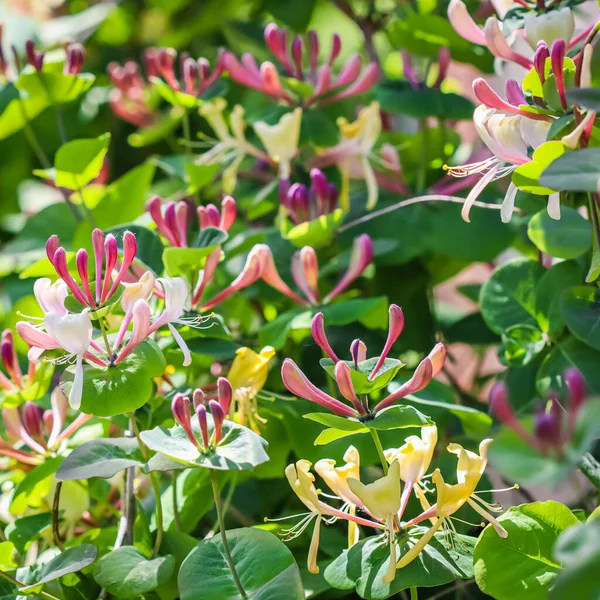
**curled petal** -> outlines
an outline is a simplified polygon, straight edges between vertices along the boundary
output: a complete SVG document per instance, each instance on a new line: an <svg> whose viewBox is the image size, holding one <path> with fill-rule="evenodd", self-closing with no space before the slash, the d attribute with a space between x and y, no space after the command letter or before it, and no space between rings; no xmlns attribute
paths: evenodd
<svg viewBox="0 0 600 600"><path fill-rule="evenodd" d="M287 296L299 304L306 305L306 301L291 290L287 284L281 279L274 261L271 250L266 244L259 244L254 247L253 251L259 258L261 266L261 278L269 285Z"/></svg>
<svg viewBox="0 0 600 600"><path fill-rule="evenodd" d="M460 0L451 0L448 9L448 18L452 26L457 33L466 40L478 45L486 45L486 39L483 31L471 17L465 4Z"/></svg>

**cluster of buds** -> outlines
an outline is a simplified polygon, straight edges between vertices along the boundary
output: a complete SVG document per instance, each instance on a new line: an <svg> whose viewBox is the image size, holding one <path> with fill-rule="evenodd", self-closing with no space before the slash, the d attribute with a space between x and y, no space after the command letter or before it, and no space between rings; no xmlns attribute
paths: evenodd
<svg viewBox="0 0 600 600"><path fill-rule="evenodd" d="M27 375L23 375L18 359L14 343L12 331L10 329L6 329L2 332L0 350L2 364L4 368L4 372L0 371L0 387L8 392L12 392L16 390L22 390L32 383L36 372L36 367L35 363L30 363Z"/></svg>
<svg viewBox="0 0 600 600"><path fill-rule="evenodd" d="M84 47L80 44L74 43L67 46L66 51L66 61L63 70L64 74L73 75L78 75L82 69L85 57L85 52Z"/></svg>
<svg viewBox="0 0 600 600"><path fill-rule="evenodd" d="M149 85L140 72L139 67L134 61L128 61L122 66L114 62L110 63L107 68L111 83L115 87L110 90L109 97L110 106L115 114L120 118L138 127L147 127L157 122L158 115L148 101L149 91Z"/></svg>
<svg viewBox="0 0 600 600"><path fill-rule="evenodd" d="M207 59L203 58L196 60L183 53L179 56L179 67L181 79L181 83L176 74L177 51L172 48L148 48L144 55L147 73L150 80L155 77L163 79L173 91L182 91L186 94L198 97L213 84L223 71L223 51L219 51L215 66L212 70Z"/></svg>
<svg viewBox="0 0 600 600"><path fill-rule="evenodd" d="M232 387L227 379L220 377L217 382L217 392L218 400L211 399L207 401L206 396L202 389L194 389L191 403L189 397L179 393L175 394L171 406L174 419L183 429L191 443L202 453L210 453L223 439L223 423L230 407L233 395ZM190 404L192 404L197 418L200 432L200 440L196 435L192 427ZM210 432L207 416L209 412L212 417L212 432Z"/></svg>
<svg viewBox="0 0 600 600"><path fill-rule="evenodd" d="M27 63L34 68L38 72L42 71L45 53L37 51L33 40L27 40L25 44L25 54Z"/></svg>
<svg viewBox="0 0 600 600"><path fill-rule="evenodd" d="M550 393L547 402L537 409L534 423L533 432L528 431L512 409L505 384L501 382L495 383L490 392L489 404L491 413L499 420L517 434L529 446L543 455L555 454L562 457L566 445L573 439L579 412L586 398L585 382L580 372L574 368L568 368L562 376L568 391L567 406L566 410L555 393Z"/></svg>
<svg viewBox="0 0 600 600"><path fill-rule="evenodd" d="M407 51L402 51L402 57L403 73L405 78L413 90L418 91L428 87L435 89L440 88L447 75L450 64L451 56L448 48L442 47L438 54L438 73L434 82L429 86L427 84L427 73L423 76L419 76L413 65L411 54Z"/></svg>
<svg viewBox="0 0 600 600"><path fill-rule="evenodd" d="M404 397L424 389L443 367L446 355L446 349L442 343L438 343L427 356L420 362L411 378L382 400L371 410L368 395L361 397L356 393L352 379L352 371L358 371L361 364L367 360L367 347L360 339L354 340L350 347L352 361L342 361L334 352L327 338L324 326L324 318L322 313L317 313L313 319L311 331L315 342L331 360L335 365L333 375L340 393L345 400L350 402L351 406L325 393L311 382L292 359L286 358L282 366L282 378L286 387L291 393L316 403L341 416L367 420L374 417L379 412ZM372 382L375 380L394 344L404 329L404 316L400 307L392 303L389 308L389 325L387 339L382 352L367 379Z"/></svg>
<svg viewBox="0 0 600 600"><path fill-rule="evenodd" d="M281 180L279 188L279 196L281 204L285 207L290 217L295 224L311 221L321 216L331 214L338 207L338 191L336 185L328 182L326 177L321 170L314 168L310 170L311 187L300 183L296 183L290 186L289 180Z"/></svg>
<svg viewBox="0 0 600 600"><path fill-rule="evenodd" d="M90 419L93 415L80 414L64 429L68 407L67 399L57 386L51 395L51 409L45 410L33 403L28 401L18 408L2 409L2 418L9 441L0 440L0 455L8 456L24 464L33 465L41 464L45 458L56 454L62 443Z"/></svg>
<svg viewBox="0 0 600 600"><path fill-rule="evenodd" d="M60 246L59 236L51 235L46 244L47 256L59 276L77 301L84 307L93 310L108 304L117 291L135 257L137 250L137 243L134 233L126 231L123 236L123 257L117 273L113 277L113 272L117 264L118 258L118 246L116 238L112 234L106 235L99 229L95 229L92 234L92 242L94 253L94 264L95 268L94 279L95 290L90 287L89 259L88 252L84 249L79 249L76 255L76 265L81 284L77 283L68 270L66 250Z"/></svg>
<svg viewBox="0 0 600 600"><path fill-rule="evenodd" d="M288 31L272 23L265 28L264 36L267 45L279 62L286 76L312 84L314 88L310 96L303 101L296 98L290 90L284 89L276 67L272 62L264 61L259 68L253 55L249 53L244 53L239 61L232 52L224 52L224 65L231 78L242 85L256 89L278 100L292 105L301 104L308 106L317 104L326 105L367 91L376 83L378 76L378 66L374 63L369 63L363 70L360 55L352 55L335 78L333 74L333 63L340 54L342 43L339 34L333 34L329 55L324 64L318 65L320 43L318 35L315 31L309 31L305 39L297 36L288 47Z"/></svg>
<svg viewBox="0 0 600 600"><path fill-rule="evenodd" d="M153 196L146 207L158 230L168 241L171 246L178 247L189 247L188 240L188 217L190 208L187 202L183 201L166 203L163 211L162 200L159 196ZM227 232L235 221L237 209L235 200L230 196L226 196L221 203L221 211L214 205L200 206L196 209L200 231L210 227L215 227Z"/></svg>

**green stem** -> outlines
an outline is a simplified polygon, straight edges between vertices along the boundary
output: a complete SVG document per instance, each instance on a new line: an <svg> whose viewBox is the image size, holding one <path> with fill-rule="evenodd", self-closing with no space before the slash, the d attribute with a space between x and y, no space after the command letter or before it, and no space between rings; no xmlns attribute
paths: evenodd
<svg viewBox="0 0 600 600"><path fill-rule="evenodd" d="M154 558L158 555L160 547L162 543L163 533L163 513L160 486L156 472L150 472L150 476L151 482L155 496L156 504L156 519L157 533L152 558ZM135 416L133 412L129 414L132 428L139 445L142 456L145 462L148 462L149 458L148 450L141 438L140 431Z"/></svg>
<svg viewBox="0 0 600 600"><path fill-rule="evenodd" d="M600 491L600 464L591 453L587 452L582 457L579 469L594 486Z"/></svg>
<svg viewBox="0 0 600 600"><path fill-rule="evenodd" d="M425 119L419 119L419 132L421 136L421 154L419 164L419 170L417 175L416 194L422 194L426 188L427 178L427 173L428 133L427 124Z"/></svg>
<svg viewBox="0 0 600 600"><path fill-rule="evenodd" d="M387 475L388 471L388 465L384 455L383 449L378 433L375 429L369 429L371 435L374 443L377 450L384 474Z"/></svg>
<svg viewBox="0 0 600 600"><path fill-rule="evenodd" d="M418 596L417 587L411 587L410 590L410 600L418 600Z"/></svg>
<svg viewBox="0 0 600 600"><path fill-rule="evenodd" d="M108 356L109 361L112 366L113 363L113 354L111 350L106 331L103 321L103 318L101 318L98 320L104 341L106 348Z"/></svg>
<svg viewBox="0 0 600 600"><path fill-rule="evenodd" d="M189 116L187 111L185 111L183 117L182 121L184 137L186 141L186 151L188 158L191 163L193 159L191 132ZM198 205L201 203L199 191L195 191L195 197Z"/></svg>
<svg viewBox="0 0 600 600"><path fill-rule="evenodd" d="M20 588L27 587L27 584L18 580L2 570L0 570L0 577L2 577L10 582L14 585ZM59 600L58 598L51 594L42 590L38 593L43 597L47 598L51 600Z"/></svg>
<svg viewBox="0 0 600 600"><path fill-rule="evenodd" d="M182 525L180 515L178 510L177 497L177 475L178 475L176 471L172 471L171 476L172 495L173 509L174 519L177 527L179 531L182 531Z"/></svg>
<svg viewBox="0 0 600 600"><path fill-rule="evenodd" d="M231 554L226 534L222 505L215 473L213 469L210 469L210 475L214 499L217 515L225 556L227 562L236 586L242 598L247 598L247 595L239 579Z"/></svg>

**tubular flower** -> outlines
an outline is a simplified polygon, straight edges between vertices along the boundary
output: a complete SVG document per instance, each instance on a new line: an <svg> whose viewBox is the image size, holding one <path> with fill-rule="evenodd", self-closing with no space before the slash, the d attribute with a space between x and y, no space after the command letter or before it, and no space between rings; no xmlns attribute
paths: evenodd
<svg viewBox="0 0 600 600"><path fill-rule="evenodd" d="M467 502L476 512L491 523L500 537L507 537L507 533L500 523L481 506L491 510L502 510L502 507L488 504L474 493L487 464L487 449L493 440L487 439L481 442L479 448L479 454L466 450L460 444L449 444L448 451L458 456L457 471L457 484L446 484L438 468L433 472L432 479L436 487L437 497L437 502L418 516L404 524L406 528L428 519L434 519L434 523L412 548L403 556L397 564L397 568L401 568L411 563L433 537L437 530L443 526L452 529L451 516Z"/></svg>
<svg viewBox="0 0 600 600"><path fill-rule="evenodd" d="M360 56L352 54L335 78L332 67L342 48L342 39L337 33L332 36L330 51L327 59L324 64L319 65L318 61L320 42L318 35L315 31L309 31L305 38L296 37L288 47L288 31L272 23L265 28L264 34L265 42L285 72L286 78L292 78L312 84L314 90L305 98L298 97L294 89L285 89L274 64L267 61L259 65L250 53L244 53L239 61L232 52L226 52L224 58L225 67L231 78L242 85L256 89L282 102L290 104L325 105L365 92L377 82L378 70L376 63L371 63L362 69Z"/></svg>
<svg viewBox="0 0 600 600"><path fill-rule="evenodd" d="M525 15L524 22L525 35L532 49L535 51L540 41L544 42L548 45L552 45L555 40L562 39L567 45L573 36L575 25L574 18L570 8L565 7L557 10L537 15L530 13Z"/></svg>
<svg viewBox="0 0 600 600"><path fill-rule="evenodd" d="M393 461L389 468L388 474L367 486L356 479L348 479L348 485L350 489L364 504L371 514L384 521L387 534L390 552L390 558L388 570L381 580L385 583L389 583L395 578L396 564L396 549L394 527L394 520L401 506L400 483L400 466L397 461Z"/></svg>
<svg viewBox="0 0 600 600"><path fill-rule="evenodd" d="M298 147L302 114L302 108L296 108L293 112L284 114L277 124L269 125L263 121L259 121L254 124L254 130L263 144L269 157L279 166L279 179L289 179L291 167L291 162L298 152Z"/></svg>
<svg viewBox="0 0 600 600"><path fill-rule="evenodd" d="M391 448L384 451L385 458L390 464L396 460L400 466L400 478L405 484L402 495L400 508L398 514L398 519L401 519L413 488L425 511L429 507L422 491L418 484L429 468L438 438L437 427L434 425L421 428L421 437L413 435L406 438L405 443L398 449Z"/></svg>
<svg viewBox="0 0 600 600"><path fill-rule="evenodd" d="M470 222L469 213L473 204L488 184L510 174L519 166L532 160L528 154L528 147L536 148L545 141L550 124L542 121L533 121L521 116L507 116L481 104L474 112L474 123L480 137L493 154L492 158L476 163L463 165L456 167L445 167L453 177L466 177L476 173L483 175L467 196L461 213L464 220ZM511 182L502 204L501 216L503 223L511 220L518 188ZM559 194L552 194L548 202L548 214L555 219L560 218Z"/></svg>
<svg viewBox="0 0 600 600"><path fill-rule="evenodd" d="M268 375L270 362L275 354L275 349L270 346L266 346L258 353L251 349L246 347L239 348L236 352L236 356L227 374L227 378L233 389L233 401L229 410L231 415L236 415L236 421L243 425L248 424L253 430L258 431L259 423L267 423L260 417L256 400L266 381Z"/></svg>
<svg viewBox="0 0 600 600"><path fill-rule="evenodd" d="M337 164L342 177L342 185L340 191L340 205L346 212L350 209L349 201L349 182L351 176L365 179L368 195L366 207L371 210L376 204L378 199L378 187L376 175L370 162L373 157L372 150L381 132L382 127L379 103L373 101L370 105L360 110L356 120L350 124L346 119L339 117L338 122L341 140L337 145L322 152L314 161L314 166L320 168L333 164Z"/></svg>
<svg viewBox="0 0 600 600"><path fill-rule="evenodd" d="M285 470L285 474L292 489L310 513L299 515L303 518L295 525L279 531L285 542L302 534L314 519L315 521L307 562L309 572L314 574L318 573L317 558L320 535L320 528L322 519L329 525L338 519L352 521L358 524L379 529L385 528L381 523L362 518L331 506L320 500L319 495L314 485L315 478L310 470L311 462L302 459L293 464L288 465Z"/></svg>
<svg viewBox="0 0 600 600"><path fill-rule="evenodd" d="M352 282L360 276L371 262L373 255L373 246L370 238L367 234L363 234L354 239L349 267L335 286L325 297L322 301L318 287L318 264L316 253L312 247L306 246L294 254L291 267L292 276L297 286L304 294L305 299L296 293L283 281L278 272L270 248L264 244L257 244L252 250L249 256L249 260L255 257L260 267L260 276L268 285L284 294L300 305L315 305L321 303L328 303L350 286Z"/></svg>
<svg viewBox="0 0 600 600"><path fill-rule="evenodd" d="M439 373L445 361L446 351L443 343L438 343L427 357L423 359L416 369L412 377L395 391L382 400L371 410L368 403L368 395L360 399L355 391L352 379L352 371L359 371L367 359L367 347L358 339L351 344L350 352L352 357L351 361L341 361L332 348L326 336L323 313L317 313L313 319L311 330L313 339L334 364L333 375L342 396L351 403L351 407L327 394L312 384L296 364L290 359L285 360L282 367L282 379L288 390L296 395L321 405L339 415L357 418L375 414L402 398L426 387L433 377ZM368 375L368 381L374 381L383 365L393 345L402 332L404 325L404 316L399 306L392 304L389 309L389 327L387 339L382 352Z"/></svg>
<svg viewBox="0 0 600 600"><path fill-rule="evenodd" d="M3 392L8 394L19 393L35 384L35 378L38 367L35 361L30 362L28 370L26 374L22 372L15 347L12 331L6 328L2 333L0 347L0 359L4 371L0 370L0 394Z"/></svg>

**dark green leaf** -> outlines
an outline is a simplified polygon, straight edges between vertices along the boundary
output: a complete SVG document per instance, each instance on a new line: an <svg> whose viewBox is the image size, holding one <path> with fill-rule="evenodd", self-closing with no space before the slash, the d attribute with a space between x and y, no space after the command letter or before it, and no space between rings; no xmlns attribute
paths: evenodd
<svg viewBox="0 0 600 600"><path fill-rule="evenodd" d="M119 245L119 250L123 250L122 242L124 231L129 231L135 234L137 243L137 249L135 261L136 263L140 262L153 271L155 275L160 276L163 272L163 266L162 255L164 248L159 236L154 231L142 226L136 225L128 225L108 229L105 233L112 233L116 238Z"/></svg>
<svg viewBox="0 0 600 600"><path fill-rule="evenodd" d="M374 379L369 378L380 357L374 357L358 363L356 370L353 361L345 361L350 369L351 377L355 392L358 394L367 394L384 388L392 381L398 372L404 365L401 361L396 359L386 358L377 373ZM334 375L335 364L330 358L324 358L319 361L321 366L332 378Z"/></svg>
<svg viewBox="0 0 600 600"><path fill-rule="evenodd" d="M508 328L502 335L502 341L503 345L501 349L503 361L509 366L516 367L522 367L534 361L543 351L547 342L543 333L536 327L528 325L517 325Z"/></svg>
<svg viewBox="0 0 600 600"><path fill-rule="evenodd" d="M560 297L560 313L565 323L572 334L579 339L596 350L600 350L600 289L589 286L578 286L563 291Z"/></svg>
<svg viewBox="0 0 600 600"><path fill-rule="evenodd" d="M14 544L18 552L22 555L25 550L45 529L49 527L52 521L52 516L50 512L42 513L21 517L12 523L8 524L5 530L5 534L8 540Z"/></svg>
<svg viewBox="0 0 600 600"><path fill-rule="evenodd" d="M545 169L539 179L540 184L553 189L562 190L588 192L597 192L600 179L600 148L588 148L567 153L557 159Z"/></svg>

